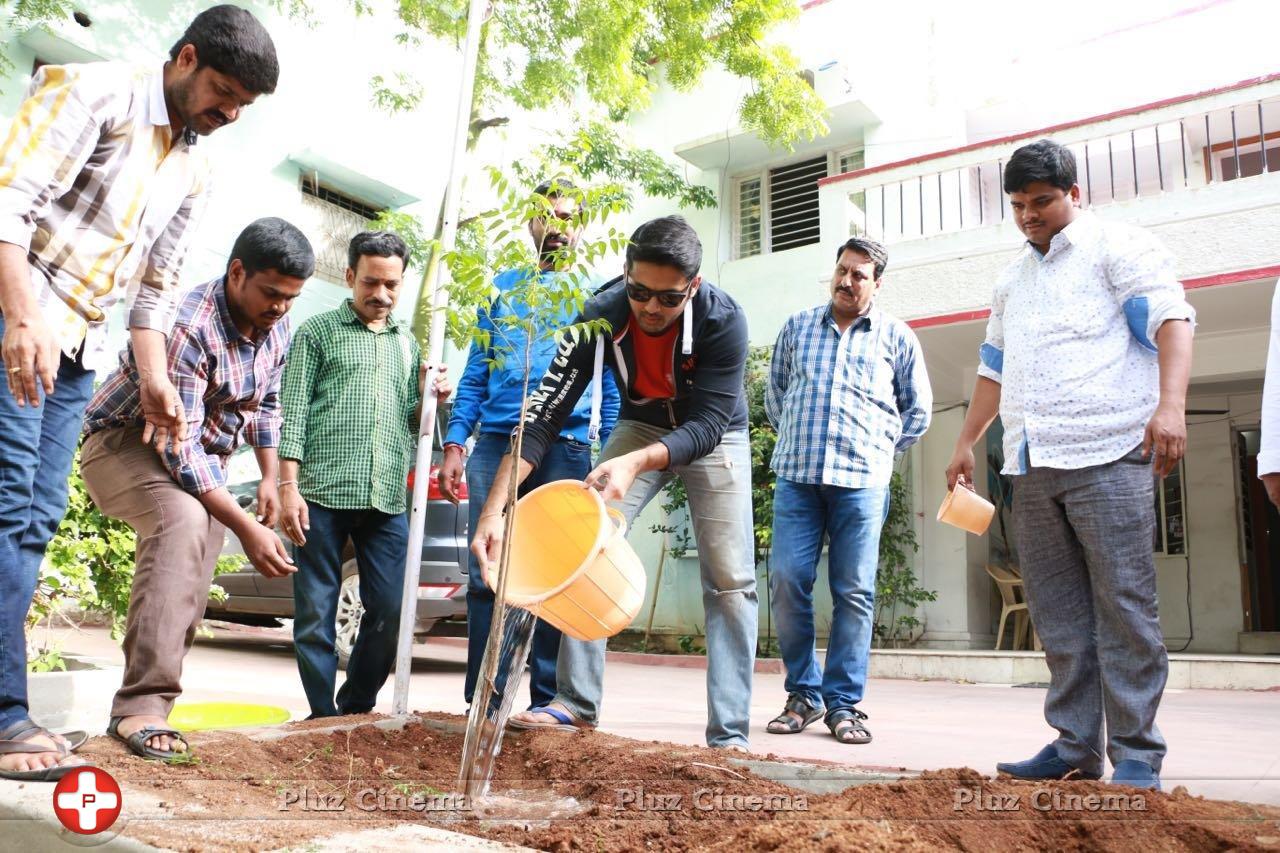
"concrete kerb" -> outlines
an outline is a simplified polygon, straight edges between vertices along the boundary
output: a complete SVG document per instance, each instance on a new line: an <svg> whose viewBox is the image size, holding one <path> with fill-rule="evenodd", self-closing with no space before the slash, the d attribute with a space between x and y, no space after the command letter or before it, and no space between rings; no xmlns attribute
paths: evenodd
<svg viewBox="0 0 1280 853"><path fill-rule="evenodd" d="M104 843L92 836L79 836L63 827L53 812L52 803L53 784L0 780L0 835L4 840L3 849L40 851L50 849L59 841L68 846L82 846L117 853L146 853L157 848L129 838L117 835Z"/></svg>
<svg viewBox="0 0 1280 853"><path fill-rule="evenodd" d="M868 677L873 678L1016 685L1048 682L1049 673L1043 652L981 649L940 649L913 647L909 648L873 648L869 656ZM1170 653L1167 689L1270 690L1280 687L1280 656L1262 654L1242 655L1189 653ZM606 656L607 662L647 666L706 669L706 655L626 652L609 650ZM753 671L762 674L784 674L782 661L775 658L756 658ZM465 638L439 637L430 642L465 648ZM826 650L819 648L818 655L824 659Z"/></svg>
<svg viewBox="0 0 1280 853"><path fill-rule="evenodd" d="M71 846L90 846L115 853L149 853L163 849L120 835L104 842L68 832L58 821L51 807L52 784L21 783L0 780L0 826L8 849L47 849L55 839ZM441 851L460 850L518 851L526 849L426 825L408 824L399 827L370 829L341 833L307 842L310 850L404 851L407 844L415 850ZM897 781L917 774L906 772L764 759L727 757L726 761L772 781L780 782L812 794L836 793L856 785ZM394 732L413 722L450 733L464 733L465 724L410 715L370 721L292 728L288 724L229 730L257 741L272 741L297 736L350 731L367 725ZM141 804L148 817L159 814L159 797L129 788L129 801Z"/></svg>
<svg viewBox="0 0 1280 853"><path fill-rule="evenodd" d="M75 835L61 826L52 809L53 785L48 783L24 783L0 780L0 837L5 838L4 849L44 850L53 848L57 840L68 846L90 847L114 853L157 853L162 849L120 834L103 841L101 837ZM457 850L500 851L524 851L529 849L421 824L406 824L402 826L345 832L308 841L306 849L324 851L384 851L402 853L406 849L444 853ZM278 740L293 736L354 730L362 726L373 726L386 730L401 730L410 722L422 722L437 729L462 730L462 726L447 726L437 721L421 719L411 716L320 727L288 729L287 725L229 730L258 741ZM129 806L139 806L149 820L161 815L160 797L134 788L126 788Z"/></svg>

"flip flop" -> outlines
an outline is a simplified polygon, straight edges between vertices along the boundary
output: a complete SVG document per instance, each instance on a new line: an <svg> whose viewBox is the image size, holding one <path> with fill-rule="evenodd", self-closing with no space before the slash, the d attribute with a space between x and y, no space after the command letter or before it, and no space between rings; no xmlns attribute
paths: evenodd
<svg viewBox="0 0 1280 853"><path fill-rule="evenodd" d="M136 756L152 760L167 761L190 754L190 746L183 734L175 729L151 726L145 726L127 737L120 734L117 728L124 717L112 717L106 733L126 745ZM157 749L147 745L146 741L158 735L163 735L179 741L187 748L182 751Z"/></svg>
<svg viewBox="0 0 1280 853"><path fill-rule="evenodd" d="M88 736L85 731L77 730L56 733L43 727L39 727L40 733L51 737L55 736L60 737L67 743L67 748L69 752L74 752L80 748L88 740Z"/></svg>
<svg viewBox="0 0 1280 853"><path fill-rule="evenodd" d="M68 731L69 732L53 733L63 738L68 744L69 751L74 752L80 748L88 739L88 734L84 731L78 730Z"/></svg>
<svg viewBox="0 0 1280 853"><path fill-rule="evenodd" d="M14 724L0 734L0 739L25 741L31 737L42 735L52 738L61 737L66 743L67 752L73 752L80 748L88 739L87 733L80 730L56 733L28 719Z"/></svg>
<svg viewBox="0 0 1280 853"><path fill-rule="evenodd" d="M533 722L520 720L513 718L508 720L507 727L522 730L557 730L574 732L594 730L595 726L581 721L566 713L547 706L529 708L528 713L544 713L552 717L557 722Z"/></svg>
<svg viewBox="0 0 1280 853"><path fill-rule="evenodd" d="M93 766L85 762L65 763L72 755L72 748L60 743L53 749L30 743L31 736L48 735L48 731L28 720L24 720L10 727L0 734L0 755L11 754L36 754L56 752L60 755L60 763L54 766L30 770L0 770L0 778L16 781L57 781L66 775L78 769ZM76 745L82 744L87 737L81 737ZM84 732L74 732L70 734L84 735Z"/></svg>

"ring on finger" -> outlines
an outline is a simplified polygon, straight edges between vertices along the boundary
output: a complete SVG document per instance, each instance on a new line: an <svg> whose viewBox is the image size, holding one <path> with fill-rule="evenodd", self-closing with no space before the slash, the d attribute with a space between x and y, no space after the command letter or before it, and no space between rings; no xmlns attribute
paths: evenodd
<svg viewBox="0 0 1280 853"><path fill-rule="evenodd" d="M10 368L8 372L11 374L16 374L22 372L23 369L22 366L15 366Z"/></svg>

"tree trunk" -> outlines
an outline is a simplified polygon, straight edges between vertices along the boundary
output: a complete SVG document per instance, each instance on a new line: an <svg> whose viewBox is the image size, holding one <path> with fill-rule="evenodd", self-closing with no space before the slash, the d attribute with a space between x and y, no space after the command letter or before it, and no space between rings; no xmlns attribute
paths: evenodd
<svg viewBox="0 0 1280 853"><path fill-rule="evenodd" d="M429 255L424 259L425 263L424 273L413 311L411 329L423 352L429 352L429 336L432 308L429 298L434 289L435 281L438 277L440 264L436 263L435 253L443 232L445 211L443 195L442 197L432 237L433 247ZM510 120L506 117L495 117L484 119L479 118L480 104L473 100L466 151L470 153L474 151L483 132L492 127L505 125ZM465 189L465 175L464 174L462 185Z"/></svg>

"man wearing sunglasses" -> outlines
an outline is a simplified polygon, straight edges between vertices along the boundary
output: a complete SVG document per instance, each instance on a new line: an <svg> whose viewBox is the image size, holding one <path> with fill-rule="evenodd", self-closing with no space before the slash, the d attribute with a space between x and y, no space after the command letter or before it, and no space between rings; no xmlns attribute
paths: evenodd
<svg viewBox="0 0 1280 853"><path fill-rule="evenodd" d="M623 512L628 525L671 479L678 475L685 485L698 549L706 614L708 718L706 734L708 746L746 750L758 612L753 552L750 456L744 383L748 336L745 312L729 295L700 279L701 245L693 229L682 217L668 216L647 222L635 231L626 250L624 275L605 285L585 306L578 322L605 319L613 331L601 342L562 336L557 355L531 399L516 476L522 481L539 465L581 395L592 382L598 347L623 396L620 418L585 485L600 489L607 503ZM513 716L509 725L519 728L595 728L602 696L605 641L585 642L564 637L557 664L557 695L551 703ZM472 551L483 566L497 560L503 538L503 501L513 466L509 456L503 460L473 533Z"/></svg>

